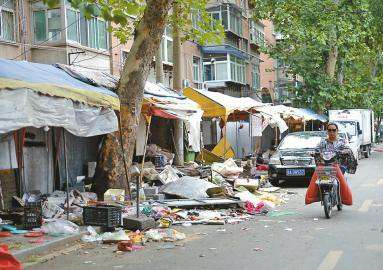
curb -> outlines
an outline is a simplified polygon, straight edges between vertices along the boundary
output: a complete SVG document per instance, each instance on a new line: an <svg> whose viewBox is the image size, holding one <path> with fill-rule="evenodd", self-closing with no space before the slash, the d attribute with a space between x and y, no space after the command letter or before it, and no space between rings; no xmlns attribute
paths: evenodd
<svg viewBox="0 0 383 270"><path fill-rule="evenodd" d="M51 241L49 243L43 244L39 246L26 249L10 253L14 256L20 261L22 262L26 260L29 256L34 255L41 255L48 254L53 250L51 249L56 249L64 246L65 245L72 244L77 241L80 240L83 233L77 233L77 234L66 236L66 237Z"/></svg>

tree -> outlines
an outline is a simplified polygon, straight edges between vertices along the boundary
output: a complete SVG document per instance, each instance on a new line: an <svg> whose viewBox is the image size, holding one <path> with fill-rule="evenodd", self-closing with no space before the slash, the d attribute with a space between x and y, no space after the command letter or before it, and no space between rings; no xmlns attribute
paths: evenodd
<svg viewBox="0 0 383 270"><path fill-rule="evenodd" d="M101 16L106 20L112 23L109 29L124 44L133 34L134 42L122 71L117 91L121 102L121 106L119 115L120 119L121 133L108 134L105 138L96 171L96 191L101 196L108 187L127 188L127 182L124 176L123 147L126 151L126 168L131 166L137 129L139 122L144 91L144 87L156 52L158 51L164 29L167 23L172 23L172 19L176 18L180 30L184 31L186 37L192 35L194 39L204 43L214 41L223 37L223 26L213 28L212 19L206 11L206 0L197 1L189 0L136 0L132 1L122 0L69 0L72 6L81 10L88 19L92 16ZM192 13L198 13L202 19L198 22L199 30L190 29ZM180 11L178 16L169 16L173 4L180 5ZM57 5L61 0L44 0L51 6ZM120 135L122 139L122 148L119 142Z"/></svg>
<svg viewBox="0 0 383 270"><path fill-rule="evenodd" d="M282 35L283 39L274 47L264 49L275 58L282 59L289 67L291 73L300 75L304 82L302 87L290 89L297 95L293 103L298 106L309 106L319 111L323 111L341 104L346 105L349 101L348 96L350 95L351 83L355 74L350 74L349 69L358 59L361 53L369 50L366 41L370 33L371 21L371 14L368 10L369 5L368 0L358 0L354 1L342 0L295 0L273 1L253 0L253 14L256 19L269 19L273 21L276 31Z"/></svg>

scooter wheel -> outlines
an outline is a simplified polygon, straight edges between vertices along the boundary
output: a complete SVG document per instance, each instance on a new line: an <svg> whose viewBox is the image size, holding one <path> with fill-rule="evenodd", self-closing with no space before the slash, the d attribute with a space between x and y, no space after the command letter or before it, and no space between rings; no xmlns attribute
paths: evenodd
<svg viewBox="0 0 383 270"><path fill-rule="evenodd" d="M332 207L330 197L331 196L327 193L323 195L323 203L325 215L328 220L331 216L332 212Z"/></svg>

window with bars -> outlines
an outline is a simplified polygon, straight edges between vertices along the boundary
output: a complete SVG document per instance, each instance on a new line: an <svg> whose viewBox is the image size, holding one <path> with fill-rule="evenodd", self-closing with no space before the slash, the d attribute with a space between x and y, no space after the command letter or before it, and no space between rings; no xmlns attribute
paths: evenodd
<svg viewBox="0 0 383 270"><path fill-rule="evenodd" d="M11 41L15 41L15 25L14 0L0 0L0 39L2 40Z"/></svg>

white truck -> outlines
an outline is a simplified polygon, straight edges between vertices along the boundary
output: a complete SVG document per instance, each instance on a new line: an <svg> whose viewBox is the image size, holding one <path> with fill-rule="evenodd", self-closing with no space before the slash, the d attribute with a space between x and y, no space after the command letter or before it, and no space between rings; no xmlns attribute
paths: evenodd
<svg viewBox="0 0 383 270"><path fill-rule="evenodd" d="M374 114L372 110L368 109L347 109L343 110L329 110L329 121L334 122L338 124L340 130L347 132L350 138L350 145L355 155L358 159L363 154L366 159L370 156L371 152L372 145L375 140L374 123Z"/></svg>

